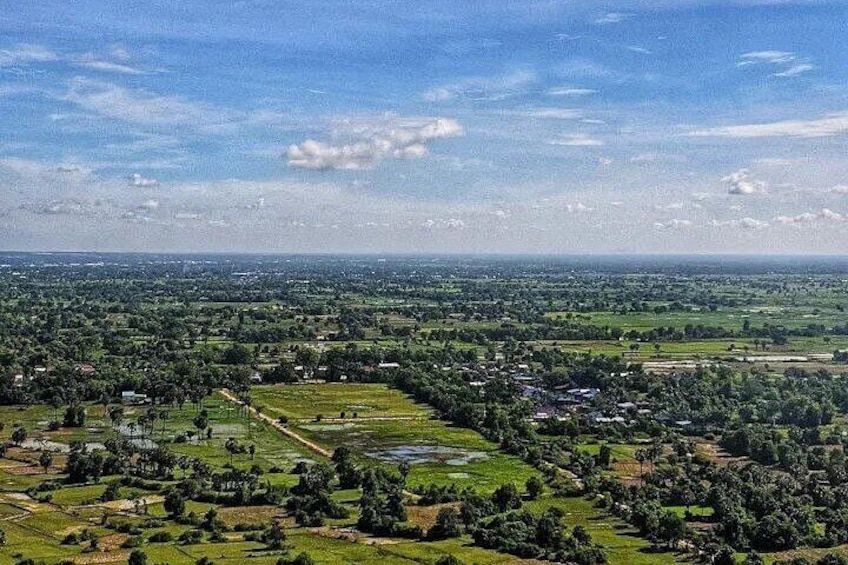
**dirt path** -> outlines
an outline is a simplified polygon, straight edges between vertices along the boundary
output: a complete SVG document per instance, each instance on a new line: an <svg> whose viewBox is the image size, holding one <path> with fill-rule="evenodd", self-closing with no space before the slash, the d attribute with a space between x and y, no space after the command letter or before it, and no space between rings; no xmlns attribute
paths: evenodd
<svg viewBox="0 0 848 565"><path fill-rule="evenodd" d="M248 409L251 416L253 416L264 421L285 435L316 453L327 458L331 457L332 453L328 450L324 448L284 426L273 418L259 412L254 407L249 407ZM222 388L219 392L223 397L230 401L242 406L245 404L237 398L229 391Z"/></svg>

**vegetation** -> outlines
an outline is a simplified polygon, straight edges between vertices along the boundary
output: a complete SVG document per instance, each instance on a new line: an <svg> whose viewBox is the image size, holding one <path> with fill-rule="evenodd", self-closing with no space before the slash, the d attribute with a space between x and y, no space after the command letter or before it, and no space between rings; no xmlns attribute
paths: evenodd
<svg viewBox="0 0 848 565"><path fill-rule="evenodd" d="M693 268L632 273L625 268L575 271L555 262L304 259L282 263L267 257L190 262L121 256L51 265L29 256L15 256L0 277L0 561L14 563L121 563L187 565L236 563L510 563L523 559L576 563L670 563L677 559L729 562L839 563L848 546L848 393L844 381L848 328L844 320L848 282L840 272L768 273Z"/></svg>

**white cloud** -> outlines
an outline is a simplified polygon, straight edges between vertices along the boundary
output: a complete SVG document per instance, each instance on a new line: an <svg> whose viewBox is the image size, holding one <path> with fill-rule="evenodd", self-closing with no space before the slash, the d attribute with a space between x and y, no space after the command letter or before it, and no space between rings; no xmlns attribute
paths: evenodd
<svg viewBox="0 0 848 565"><path fill-rule="evenodd" d="M22 179L36 183L41 182L49 182L66 183L71 182L78 183L86 181L92 173L91 168L73 163L62 163L58 164L26 159L14 158L0 159L0 170L14 175Z"/></svg>
<svg viewBox="0 0 848 565"><path fill-rule="evenodd" d="M535 72L522 70L494 77L470 77L454 83L433 88L424 92L422 96L427 102L444 102L457 99L464 99L484 101L494 101L507 99L524 93L536 83L538 79Z"/></svg>
<svg viewBox="0 0 848 565"><path fill-rule="evenodd" d="M828 192L830 192L838 194L848 194L848 185L838 185L831 187Z"/></svg>
<svg viewBox="0 0 848 565"><path fill-rule="evenodd" d="M660 210L678 210L683 209L685 203L681 202L673 202L675 203L663 204L659 204L655 205L655 209Z"/></svg>
<svg viewBox="0 0 848 565"><path fill-rule="evenodd" d="M807 120L787 120L768 123L727 126L697 130L687 135L699 137L753 138L772 137L789 137L812 138L834 136L848 132L848 112L838 112L819 119Z"/></svg>
<svg viewBox="0 0 848 565"><path fill-rule="evenodd" d="M133 173L130 177L130 182L133 187L146 188L158 186L159 183L158 180L151 178L147 178L138 173Z"/></svg>
<svg viewBox="0 0 848 565"><path fill-rule="evenodd" d="M661 229L675 229L689 227L693 225L692 221L685 219L680 219L675 218L665 221L660 221L654 222L654 227Z"/></svg>
<svg viewBox="0 0 848 565"><path fill-rule="evenodd" d="M580 119L583 115L582 110L561 108L540 108L529 113L530 118L544 119L567 120L573 120Z"/></svg>
<svg viewBox="0 0 848 565"><path fill-rule="evenodd" d="M765 50L746 53L741 55L736 67L748 67L758 65L770 65L779 67L783 70L771 74L771 76L776 77L787 78L799 75L814 70L816 67L807 59L797 57L794 53L790 52L774 50Z"/></svg>
<svg viewBox="0 0 848 565"><path fill-rule="evenodd" d="M792 63L796 58L794 54L795 53L775 50L765 50L745 53L740 56L740 60L736 65L742 67L760 63L779 64Z"/></svg>
<svg viewBox="0 0 848 565"><path fill-rule="evenodd" d="M766 228L770 226L769 222L762 221L749 217L743 217L745 218L721 221L714 219L710 221L710 225L714 227L739 227L745 229L757 230Z"/></svg>
<svg viewBox="0 0 848 565"><path fill-rule="evenodd" d="M81 67L102 72L107 72L131 75L136 75L145 74L145 71L123 64L100 60L81 60L75 63L75 65Z"/></svg>
<svg viewBox="0 0 848 565"><path fill-rule="evenodd" d="M162 96L145 91L131 90L112 83L106 83L80 78L71 81L69 93L58 98L77 105L86 110L110 118L143 125L210 125L228 118L225 112L174 96Z"/></svg>
<svg viewBox="0 0 848 565"><path fill-rule="evenodd" d="M158 209L160 205L159 201L154 199L148 199L140 204L138 207L141 210L148 211L152 211Z"/></svg>
<svg viewBox="0 0 848 565"><path fill-rule="evenodd" d="M572 134L570 135L564 135L560 138L550 140L546 141L548 145L557 146L582 147L596 147L604 145L603 141L596 139L584 134Z"/></svg>
<svg viewBox="0 0 848 565"><path fill-rule="evenodd" d="M848 220L848 217L840 213L835 212L829 209L825 208L816 213L807 212L792 216L778 216L774 218L775 222L787 225L793 225L806 224L820 221L839 222Z"/></svg>
<svg viewBox="0 0 848 565"><path fill-rule="evenodd" d="M90 216L101 215L107 212L111 209L111 203L105 199L99 198L63 198L50 201L42 205L26 205L23 207L37 214L75 216Z"/></svg>
<svg viewBox="0 0 848 565"><path fill-rule="evenodd" d="M747 169L741 169L722 178L721 181L729 185L728 193L735 195L748 195L761 193L765 192L766 187L765 183L751 177Z"/></svg>
<svg viewBox="0 0 848 565"><path fill-rule="evenodd" d="M551 87L545 93L550 96L571 96L576 97L594 94L598 91L592 89L584 88L578 88L563 86L558 87Z"/></svg>
<svg viewBox="0 0 848 565"><path fill-rule="evenodd" d="M595 24L603 25L607 25L620 23L632 17L632 14L619 12L610 12L595 20Z"/></svg>
<svg viewBox="0 0 848 565"><path fill-rule="evenodd" d="M31 44L20 44L13 48L0 50L0 67L31 63L36 62L49 62L58 60L59 57L52 51L43 46Z"/></svg>
<svg viewBox="0 0 848 565"><path fill-rule="evenodd" d="M811 71L817 68L813 65L808 63L804 63L791 66L791 67L786 70L781 72L773 73L772 76L777 77L791 77L799 75L803 73Z"/></svg>
<svg viewBox="0 0 848 565"><path fill-rule="evenodd" d="M421 223L420 226L429 230L435 229L442 230L457 230L465 228L465 222L460 219L452 218L444 219L438 218L436 219L428 219Z"/></svg>
<svg viewBox="0 0 848 565"><path fill-rule="evenodd" d="M569 213L584 213L593 212L594 208L587 206L581 202L579 202L572 204L566 204L566 211Z"/></svg>
<svg viewBox="0 0 848 565"><path fill-rule="evenodd" d="M289 146L287 153L288 166L311 169L341 169L354 170L371 168L387 158L406 159L420 159L428 154L427 144L435 140L461 136L465 133L462 127L456 120L445 118L411 118L387 117L377 121L354 125L347 133L359 139L351 143L326 143L309 139L302 143Z"/></svg>

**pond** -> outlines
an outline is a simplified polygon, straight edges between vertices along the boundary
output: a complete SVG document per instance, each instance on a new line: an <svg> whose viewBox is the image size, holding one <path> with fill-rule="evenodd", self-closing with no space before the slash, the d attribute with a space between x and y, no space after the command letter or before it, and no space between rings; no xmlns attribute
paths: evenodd
<svg viewBox="0 0 848 565"><path fill-rule="evenodd" d="M482 461L488 459L488 455L484 452L474 451L453 447L434 445L419 445L413 446L406 445L368 451L365 455L378 460L397 464L404 462L411 464L440 463L453 466L461 466L476 461Z"/></svg>

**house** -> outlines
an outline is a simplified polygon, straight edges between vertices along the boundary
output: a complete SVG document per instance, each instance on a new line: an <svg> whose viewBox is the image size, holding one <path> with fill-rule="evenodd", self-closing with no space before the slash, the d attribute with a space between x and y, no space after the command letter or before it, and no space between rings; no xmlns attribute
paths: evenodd
<svg viewBox="0 0 848 565"><path fill-rule="evenodd" d="M380 369L387 370L393 370L398 369L400 368L400 364L395 362L383 362L385 363L380 363L376 366Z"/></svg>
<svg viewBox="0 0 848 565"><path fill-rule="evenodd" d="M262 375L258 372L254 372L249 378L250 382L253 384L262 384L263 380Z"/></svg>
<svg viewBox="0 0 848 565"><path fill-rule="evenodd" d="M534 420L538 421L542 420L546 420L553 417L556 417L557 411L555 407L551 406L540 406L536 411L533 417Z"/></svg>
<svg viewBox="0 0 848 565"><path fill-rule="evenodd" d="M566 390L564 395L557 396L558 402L573 404L582 404L591 402L600 392L600 390L596 388L574 388Z"/></svg>
<svg viewBox="0 0 848 565"><path fill-rule="evenodd" d="M122 404L129 405L133 405L146 404L148 401L148 396L144 394L137 393L133 390L129 391L122 391L121 396L121 400Z"/></svg>
<svg viewBox="0 0 848 565"><path fill-rule="evenodd" d="M612 424L623 424L627 421L623 417L619 416L610 417L602 416L596 416L594 419L595 422L599 424L611 423Z"/></svg>
<svg viewBox="0 0 848 565"><path fill-rule="evenodd" d="M544 390L538 387L526 385L523 385L521 393L523 397L528 398L540 397L544 395Z"/></svg>

